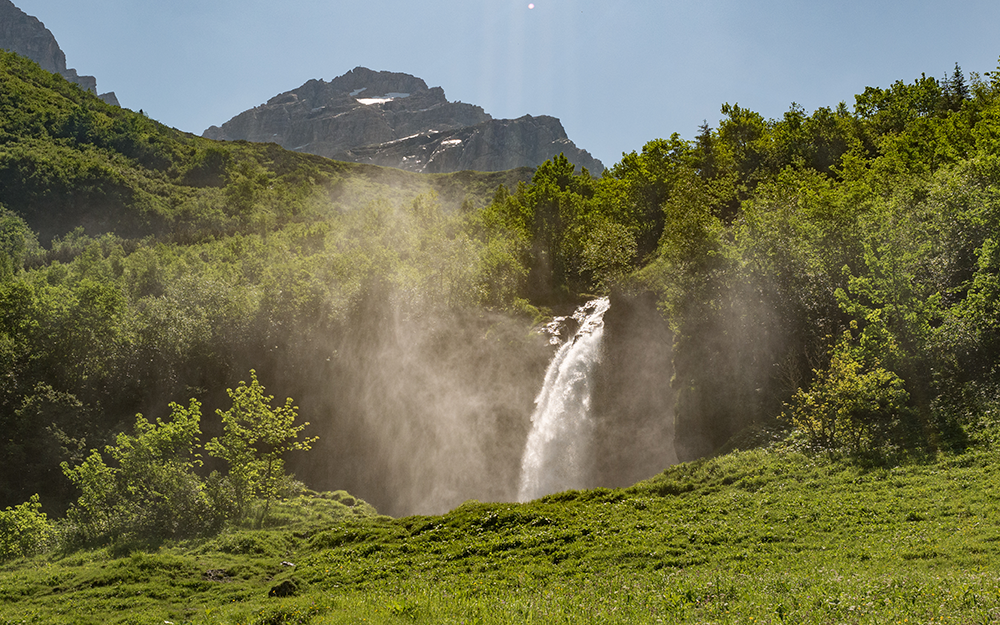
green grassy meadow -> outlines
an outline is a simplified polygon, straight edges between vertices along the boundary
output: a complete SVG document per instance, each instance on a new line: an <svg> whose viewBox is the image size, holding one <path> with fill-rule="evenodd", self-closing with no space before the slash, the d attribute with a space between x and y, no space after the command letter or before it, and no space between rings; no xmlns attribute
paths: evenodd
<svg viewBox="0 0 1000 625"><path fill-rule="evenodd" d="M995 450L980 450L882 468L781 446L729 454L672 468L629 489L569 491L526 504L469 502L442 516L388 518L344 494L310 494L283 503L267 529L232 530L214 538L166 545L154 551L116 552L115 547L9 562L0 569L0 623L415 623L988 623L1000 621L1000 477ZM287 579L295 588L291 597L268 596Z"/></svg>

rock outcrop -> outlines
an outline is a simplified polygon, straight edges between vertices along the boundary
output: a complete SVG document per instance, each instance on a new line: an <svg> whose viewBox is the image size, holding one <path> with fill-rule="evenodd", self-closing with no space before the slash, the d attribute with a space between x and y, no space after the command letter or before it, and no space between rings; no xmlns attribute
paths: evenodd
<svg viewBox="0 0 1000 625"><path fill-rule="evenodd" d="M299 88L276 96L263 105L244 112L219 127L214 125L203 133L205 137L218 140L241 140L276 143L286 148L348 161L368 163L427 173L441 173L465 170L500 171L524 166L535 167L556 154L564 153L571 162L596 174L603 170L602 163L570 142L559 120L546 116L526 116L513 120L495 120L480 107L460 102L448 102L441 87L429 88L423 80L407 74L375 71L359 67L331 81L310 80Z"/></svg>
<svg viewBox="0 0 1000 625"><path fill-rule="evenodd" d="M9 0L0 0L0 48L13 52L32 60L47 71L58 74L92 93L97 94L97 80L92 76L79 75L76 70L67 68L65 55L51 32L36 18L26 14ZM118 101L113 91L99 96L105 102L118 105Z"/></svg>
<svg viewBox="0 0 1000 625"><path fill-rule="evenodd" d="M559 120L549 116L534 117L527 115L514 120L489 120L481 123L452 130L428 131L403 139L382 144L358 147L333 156L338 159L401 168L424 173L442 173L466 170L487 171L501 171L524 166L536 166L561 152L573 163L595 174L603 171L603 165L584 150L579 149L568 138Z"/></svg>

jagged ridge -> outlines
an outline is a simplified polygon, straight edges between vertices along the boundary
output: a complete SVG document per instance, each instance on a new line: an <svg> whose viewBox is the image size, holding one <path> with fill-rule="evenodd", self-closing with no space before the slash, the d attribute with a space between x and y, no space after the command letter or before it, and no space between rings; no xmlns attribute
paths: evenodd
<svg viewBox="0 0 1000 625"><path fill-rule="evenodd" d="M604 169L602 163L570 141L558 119L547 116L526 116L513 120L495 120L479 106L458 102L448 102L441 87L428 88L422 79L404 73L378 72L359 67L330 81L311 80L300 87L274 97L265 104L244 112L220 126L211 126L203 135L210 139L273 142L289 149L350 161L368 163L427 173L444 173L464 170L499 171L525 166L533 167L562 152L575 164L597 174Z"/></svg>

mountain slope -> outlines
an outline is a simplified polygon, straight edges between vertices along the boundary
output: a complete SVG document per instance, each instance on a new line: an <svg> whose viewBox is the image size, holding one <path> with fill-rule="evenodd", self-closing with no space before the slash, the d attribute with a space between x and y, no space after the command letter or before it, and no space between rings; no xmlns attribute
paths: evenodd
<svg viewBox="0 0 1000 625"><path fill-rule="evenodd" d="M265 198L293 203L307 197L325 208L349 205L371 192L384 197L410 197L431 191L437 192L446 210L454 211L465 201L482 205L500 183L512 187L531 178L530 170L441 177L421 177L401 171L350 164L284 150L275 145L255 145L242 142L222 144L177 131L137 113L109 105L19 55L0 51L0 203L21 215L44 242L83 226L89 235L112 232L124 237L150 235L189 236L238 231L252 216L246 210L274 212L274 204L266 210L261 202ZM238 197L250 170L259 171L264 177L241 191L254 197Z"/></svg>

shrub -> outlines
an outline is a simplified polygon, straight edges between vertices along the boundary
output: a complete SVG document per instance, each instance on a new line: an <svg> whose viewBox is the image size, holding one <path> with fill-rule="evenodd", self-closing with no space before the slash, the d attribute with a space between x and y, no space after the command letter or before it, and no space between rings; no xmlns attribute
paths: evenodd
<svg viewBox="0 0 1000 625"><path fill-rule="evenodd" d="M824 370L815 372L816 376L808 391L798 388L783 417L804 433L812 445L827 448L846 447L856 451L873 451L893 445L901 439L903 426L910 411L908 406L909 396L900 377L878 365L867 366L853 355L844 342L834 349L829 366Z"/></svg>
<svg viewBox="0 0 1000 625"><path fill-rule="evenodd" d="M200 404L193 399L188 408L172 403L172 420L151 422L141 415L136 418L135 435L119 434L114 445L107 446L106 451L117 466L108 465L96 449L77 467L63 463L63 471L82 493L76 504L69 510L67 516L73 526L70 540L83 543L104 542L110 539L129 541L154 541L176 536L195 535L220 524L222 517L212 509L203 483L194 472L194 466L201 462L195 458L200 417Z"/></svg>
<svg viewBox="0 0 1000 625"><path fill-rule="evenodd" d="M252 502L258 497L264 499L264 506L257 521L258 526L263 526L272 500L277 496L286 478L282 456L292 450L309 450L316 437L298 440L298 435L308 424L294 425L298 409L288 397L284 405L272 406L273 396L264 394L264 388L258 381L255 370L251 370L251 385L241 381L237 389L226 389L233 403L229 411L216 410L224 425L224 434L209 441L205 447L210 454L227 462L229 469L227 479L237 517L241 520L248 516Z"/></svg>
<svg viewBox="0 0 1000 625"><path fill-rule="evenodd" d="M17 506L7 508L0 513L0 562L20 557L26 557L32 555L38 551L46 544L53 534L53 529L47 518L46 514L40 511L41 505L37 494L32 496L30 500Z"/></svg>

